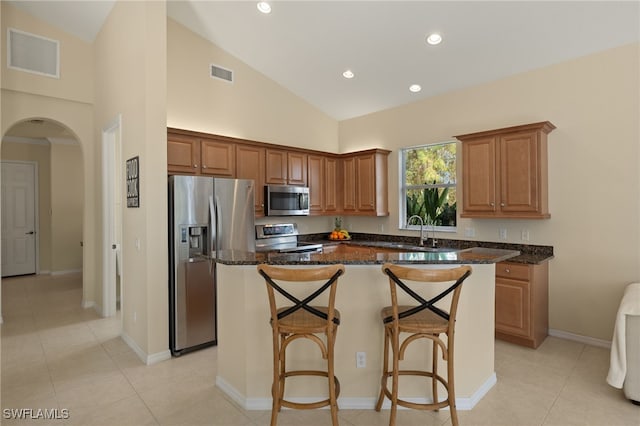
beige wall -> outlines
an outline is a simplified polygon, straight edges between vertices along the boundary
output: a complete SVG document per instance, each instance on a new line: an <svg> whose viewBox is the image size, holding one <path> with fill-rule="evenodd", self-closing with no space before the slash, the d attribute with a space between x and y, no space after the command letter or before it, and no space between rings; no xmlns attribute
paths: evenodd
<svg viewBox="0 0 640 426"><path fill-rule="evenodd" d="M38 211L39 241L39 260L38 265L40 273L46 273L51 271L51 251L52 227L50 211L51 211L51 187L50 183L51 167L50 161L51 149L51 145L47 143L40 144L3 142L0 157L3 161L7 160L37 162L38 168Z"/></svg>
<svg viewBox="0 0 640 426"><path fill-rule="evenodd" d="M334 152L338 152L338 122L299 98L292 93L219 48L169 18L167 25L168 30L167 49L167 122L168 126L279 144ZM230 83L208 77L211 63L234 71L234 82Z"/></svg>
<svg viewBox="0 0 640 426"><path fill-rule="evenodd" d="M139 355L148 357L168 351L167 231L166 152L166 10L164 2L137 2L117 1L95 42L95 138L100 141L102 129L120 114L122 118L122 159L140 156L140 208L124 208L122 225L123 291L123 332L126 338L131 339L137 347ZM99 199L97 211L102 212ZM99 153L96 164L101 164ZM101 185L95 189L101 192Z"/></svg>
<svg viewBox="0 0 640 426"><path fill-rule="evenodd" d="M61 41L61 70L59 79L40 76L19 71L6 69L6 43L1 43L2 68L3 72L0 80L2 89L1 96L2 111L0 132L3 136L12 125L24 120L34 118L43 118L55 121L69 129L81 146L84 193L84 204L81 217L76 217L77 221L82 223L82 238L85 244L82 251L83 267L83 306L90 306L94 303L97 281L95 268L96 242L94 230L98 227L95 211L94 166L95 156L94 151L92 106L89 102L93 99L93 74L92 51L90 45L60 30L50 26L14 8L3 1L0 5L3 38L9 27Z"/></svg>
<svg viewBox="0 0 640 426"><path fill-rule="evenodd" d="M6 2L2 2L2 21L3 37L7 36L7 28L12 28L59 41L60 63L60 79L45 77L35 74L7 68L6 42L2 44L2 57L1 62L3 70L1 83L3 88L24 92L88 103L93 102L93 89L91 77L93 72L92 53L91 45L73 36L61 29L51 26L12 6Z"/></svg>
<svg viewBox="0 0 640 426"><path fill-rule="evenodd" d="M51 172L50 176L51 194L51 245L51 256L52 272L66 272L82 270L82 214L84 201L83 168L82 152L79 145L65 144L55 144L51 145Z"/></svg>
<svg viewBox="0 0 640 426"><path fill-rule="evenodd" d="M464 238L464 228L475 228L477 240L498 241L498 228L508 229L508 241L520 243L520 230L530 230L530 244L554 245L555 257L550 264L550 328L604 340L611 340L616 311L625 285L640 279L640 196L639 157L640 135L638 126L640 85L639 44L634 44L511 77L495 82L431 98L404 106L349 120L340 123L340 150L347 151L375 146L392 150L389 162L389 200L391 215L385 219L348 219L355 230L379 233L381 225L398 234L398 148L448 140L454 135L546 120L558 126L549 136L549 200L552 219L539 221L513 220L459 219L457 235L440 234L442 238Z"/></svg>

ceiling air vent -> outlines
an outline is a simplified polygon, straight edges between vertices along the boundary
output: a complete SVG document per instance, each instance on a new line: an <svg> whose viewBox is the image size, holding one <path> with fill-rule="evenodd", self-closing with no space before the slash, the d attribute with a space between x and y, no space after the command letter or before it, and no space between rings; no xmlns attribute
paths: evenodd
<svg viewBox="0 0 640 426"><path fill-rule="evenodd" d="M24 71L56 78L59 78L59 41L28 33L11 28L9 28L7 40L8 46L8 67Z"/></svg>
<svg viewBox="0 0 640 426"><path fill-rule="evenodd" d="M211 64L210 67L210 77L220 79L229 82L233 82L233 70L226 69L217 65Z"/></svg>

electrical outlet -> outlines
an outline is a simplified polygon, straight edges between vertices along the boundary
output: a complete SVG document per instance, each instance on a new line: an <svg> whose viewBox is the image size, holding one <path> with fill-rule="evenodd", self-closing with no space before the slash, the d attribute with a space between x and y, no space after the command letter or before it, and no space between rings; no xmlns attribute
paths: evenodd
<svg viewBox="0 0 640 426"><path fill-rule="evenodd" d="M466 227L468 228L465 228L465 233L464 231L465 237L475 237L475 228L470 227Z"/></svg>
<svg viewBox="0 0 640 426"><path fill-rule="evenodd" d="M384 224L380 224L379 227L380 232L384 232Z"/></svg>
<svg viewBox="0 0 640 426"><path fill-rule="evenodd" d="M364 352L356 352L356 368L365 368L366 366L366 353Z"/></svg>
<svg viewBox="0 0 640 426"><path fill-rule="evenodd" d="M137 312L134 311L133 314L133 322L136 323L137 319Z"/></svg>
<svg viewBox="0 0 640 426"><path fill-rule="evenodd" d="M507 229L505 228L500 228L499 231L499 238L502 240L507 240Z"/></svg>
<svg viewBox="0 0 640 426"><path fill-rule="evenodd" d="M521 240L524 241L529 241L530 239L529 230L527 229L522 229L521 232Z"/></svg>

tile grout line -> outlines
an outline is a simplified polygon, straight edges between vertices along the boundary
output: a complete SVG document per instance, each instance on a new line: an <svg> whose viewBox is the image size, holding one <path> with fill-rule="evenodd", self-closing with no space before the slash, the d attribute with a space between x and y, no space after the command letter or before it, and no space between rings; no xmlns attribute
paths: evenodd
<svg viewBox="0 0 640 426"><path fill-rule="evenodd" d="M554 399L553 403L551 404L544 417L540 426L544 426L548 419L551 412L556 405L563 391L566 387L569 380L577 368L579 362L586 350L587 349L585 344L583 344L579 355L576 360L576 361L571 370L567 375L564 381L562 386Z"/></svg>

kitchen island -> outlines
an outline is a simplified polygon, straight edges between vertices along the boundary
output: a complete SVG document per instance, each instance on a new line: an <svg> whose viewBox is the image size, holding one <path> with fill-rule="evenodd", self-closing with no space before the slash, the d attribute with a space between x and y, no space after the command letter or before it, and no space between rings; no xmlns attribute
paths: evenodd
<svg viewBox="0 0 640 426"><path fill-rule="evenodd" d="M409 248L398 249L361 244L341 244L328 247L322 253L221 253L217 264L218 282L218 373L216 382L219 387L245 409L271 409L272 353L268 303L264 280L257 274L256 263L283 265L293 268L340 263L346 264L346 274L340 278L335 305L341 314L335 352L335 370L342 386L338 402L341 409L366 409L374 407L379 390L383 350L383 329L379 315L380 309L390 303L388 278L381 273L381 264L388 262L423 268L445 268L463 264L470 265L474 273L463 283L456 325L456 399L458 409L471 409L496 382L494 367L494 331L495 263L519 256L519 251L479 248L441 252L413 251ZM287 385L287 393L294 400L307 401L326 397L326 379L300 378ZM292 346L288 361L293 368L325 369L325 363L311 342ZM406 355L406 364L422 369L431 363L430 342L415 342ZM423 379L402 383L400 396L418 402L425 401L425 390L431 388ZM365 352L367 366L356 369L356 352Z"/></svg>

